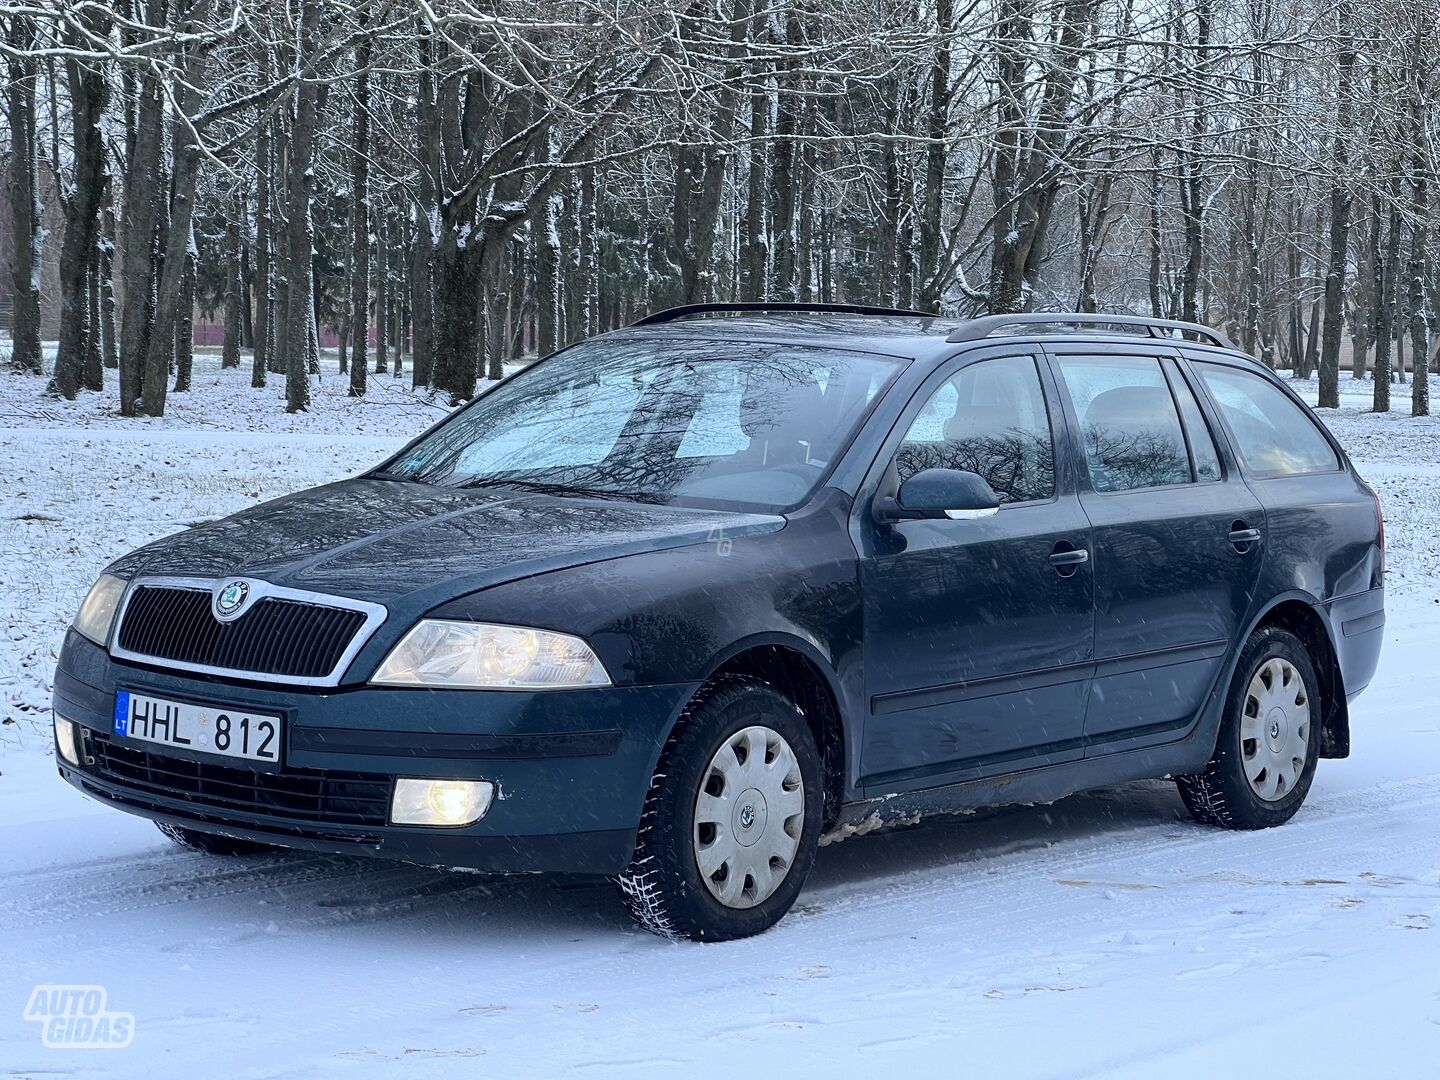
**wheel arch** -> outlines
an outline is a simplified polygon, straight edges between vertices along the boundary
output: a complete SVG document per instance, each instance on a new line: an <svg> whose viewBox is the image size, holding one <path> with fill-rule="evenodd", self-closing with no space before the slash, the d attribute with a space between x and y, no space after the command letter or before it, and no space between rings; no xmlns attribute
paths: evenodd
<svg viewBox="0 0 1440 1080"><path fill-rule="evenodd" d="M1334 643L1334 631L1320 604L1308 594L1296 592L1274 598L1254 620L1245 638L1262 627L1274 626L1292 633L1304 643L1314 663L1326 704L1322 720L1320 757L1325 758L1346 758L1350 751L1350 729L1347 698L1342 672Z"/></svg>
<svg viewBox="0 0 1440 1080"><path fill-rule="evenodd" d="M711 662L701 686L729 676L748 676L770 684L790 697L805 717L820 752L825 774L825 797L823 827L827 830L836 821L846 798L849 762L849 746L836 677L827 657L808 642L790 635L762 634L737 642Z"/></svg>

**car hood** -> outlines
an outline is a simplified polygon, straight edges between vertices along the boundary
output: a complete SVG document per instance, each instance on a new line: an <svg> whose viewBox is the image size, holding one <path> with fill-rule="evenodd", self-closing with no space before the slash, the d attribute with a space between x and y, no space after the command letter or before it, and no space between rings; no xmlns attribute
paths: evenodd
<svg viewBox="0 0 1440 1080"><path fill-rule="evenodd" d="M300 492L155 542L118 561L111 570L129 576L144 574L256 578L275 584L387 604L405 597L404 607L416 611L509 580L636 553L653 551L780 530L783 517L483 489L451 489L416 483L359 478Z"/></svg>

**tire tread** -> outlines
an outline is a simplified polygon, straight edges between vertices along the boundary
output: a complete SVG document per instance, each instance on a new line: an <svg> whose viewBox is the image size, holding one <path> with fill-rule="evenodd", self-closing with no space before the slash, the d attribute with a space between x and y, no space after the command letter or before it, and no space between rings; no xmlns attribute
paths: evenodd
<svg viewBox="0 0 1440 1080"><path fill-rule="evenodd" d="M688 908L693 904L669 867L665 866L659 853L689 848L675 833L677 824L668 809L680 793L674 790L680 763L705 750L712 735L707 716L736 700L759 691L783 701L804 725L803 713L778 687L758 678L741 675L721 675L700 689L683 710L661 755L647 792L637 832L635 853L629 866L616 879L622 901L635 921L647 931L669 940L713 940L718 936L708 931Z"/></svg>
<svg viewBox="0 0 1440 1080"><path fill-rule="evenodd" d="M1186 808L1197 823L1234 830L1256 830L1281 824L1295 813L1303 802L1318 758L1318 735L1313 734L1308 773L1298 799L1284 808L1261 805L1249 791L1238 757L1238 711L1255 662L1252 658L1275 644L1308 663L1314 709L1311 722L1318 731L1320 708L1320 689L1313 658L1302 641L1288 630L1275 626L1262 626L1251 635L1242 649L1232 682L1226 693L1225 708L1213 753L1204 770L1198 773L1175 776L1175 782Z"/></svg>

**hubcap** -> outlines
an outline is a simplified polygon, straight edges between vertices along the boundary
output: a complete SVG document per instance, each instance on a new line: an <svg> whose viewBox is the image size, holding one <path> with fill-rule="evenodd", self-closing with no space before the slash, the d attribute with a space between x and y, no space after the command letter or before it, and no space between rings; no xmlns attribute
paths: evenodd
<svg viewBox="0 0 1440 1080"><path fill-rule="evenodd" d="M779 733L765 726L750 726L728 737L716 752L702 777L695 808L694 841L698 871L708 890L724 906L740 909L751 908L769 898L787 877L797 851L804 823L805 801L801 772L790 745Z"/></svg>
<svg viewBox="0 0 1440 1080"><path fill-rule="evenodd" d="M1304 682L1296 668L1284 658L1265 660L1254 673L1247 689L1240 725L1240 745L1243 768L1252 790L1264 801L1278 801L1293 791L1305 767L1309 751L1310 707Z"/></svg>

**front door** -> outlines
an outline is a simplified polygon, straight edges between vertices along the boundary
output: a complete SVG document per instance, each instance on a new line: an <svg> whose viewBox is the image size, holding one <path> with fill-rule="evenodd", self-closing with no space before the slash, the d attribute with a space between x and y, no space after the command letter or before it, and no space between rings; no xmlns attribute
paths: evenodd
<svg viewBox="0 0 1440 1080"><path fill-rule="evenodd" d="M1096 609L1095 672L1085 724L1088 753L1095 754L1176 739L1191 725L1216 679L1247 614L1260 571L1259 541L1264 511L1229 460L1222 461L1208 423L1174 358L1156 349L1099 350L1092 346L1049 347L1088 467L1079 497L1092 527Z"/></svg>
<svg viewBox="0 0 1440 1080"><path fill-rule="evenodd" d="M1071 483L1057 479L1055 433L1064 423L1040 361L1012 351L973 353L939 371L918 391L881 456L882 492L923 468L960 468L983 475L1002 499L998 514L975 520L876 521L867 507L859 510L866 692L870 703L861 756L862 786L900 790L1079 758L1090 672L1093 620L1089 527Z"/></svg>

